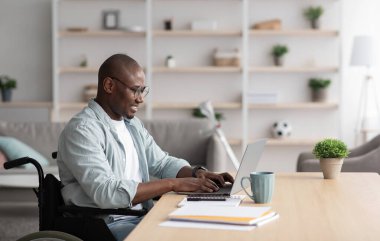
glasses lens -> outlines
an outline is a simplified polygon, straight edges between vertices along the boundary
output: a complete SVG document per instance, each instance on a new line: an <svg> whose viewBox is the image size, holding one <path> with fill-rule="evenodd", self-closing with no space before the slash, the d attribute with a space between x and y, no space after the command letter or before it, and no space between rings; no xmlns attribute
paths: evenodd
<svg viewBox="0 0 380 241"><path fill-rule="evenodd" d="M146 85L145 87L140 88L140 94L143 98L144 97L149 93L149 89Z"/></svg>
<svg viewBox="0 0 380 241"><path fill-rule="evenodd" d="M137 89L136 89L135 93L135 97L141 96L144 97L149 93L149 89L146 85L145 87L140 87Z"/></svg>

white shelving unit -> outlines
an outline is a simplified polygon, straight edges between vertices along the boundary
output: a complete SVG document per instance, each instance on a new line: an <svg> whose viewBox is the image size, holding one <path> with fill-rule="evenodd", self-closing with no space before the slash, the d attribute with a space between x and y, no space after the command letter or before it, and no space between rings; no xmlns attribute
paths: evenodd
<svg viewBox="0 0 380 241"><path fill-rule="evenodd" d="M224 112L226 119L223 124L230 143L240 150L253 140L269 136L270 124L279 119L288 118L292 120L302 117L311 119L308 127L300 127L301 132L296 131L298 127L305 123L294 121L294 138L286 139L269 139L268 146L311 146L323 135L339 137L340 133L331 129L339 125L340 75L341 64L340 57L340 2L323 0L303 2L291 0L283 1L238 0L182 1L156 0L111 1L93 0L53 0L52 8L53 44L53 121L59 121L68 119L61 114L68 111L74 113L86 105L78 96L78 90L72 92L71 85L82 86L89 83L89 78L95 84L98 67L105 58L116 52L127 52L145 67L146 83L151 89L140 114L146 118L177 118L190 116L193 108L197 107L200 102L208 99L212 101L216 110ZM326 103L312 103L308 98L307 79L315 76L332 77L334 85L332 89L335 95ZM101 30L101 11L116 8L120 10L122 23L131 22L144 27L144 31L136 33L119 30ZM242 54L240 67L213 67L211 55L214 47L233 49L238 48ZM319 30L310 30L302 15L302 10L305 6L321 4L325 7L327 19ZM275 89L282 94L279 102L274 104L250 104L247 100L247 90L255 90L264 91ZM274 67L269 56L270 47L277 43L284 43L290 46L289 56L302 56L298 59L289 57L289 62L282 67ZM214 18L220 23L216 31L191 31L188 26L190 20ZM282 18L284 27L280 30L254 30L250 28L252 23L272 18ZM305 130L322 122L315 117L321 116L330 128L324 128L318 133L307 134ZM175 55L178 67L173 68L165 67L164 60L167 55ZM89 59L89 67L78 67L78 57L83 51ZM174 17L174 28L170 31L163 30L163 20L169 17ZM67 31L67 27L78 27L88 27L87 31L77 32ZM73 11L71 20L65 11L70 11L70 7L82 9ZM91 45L95 51L89 51ZM84 20L78 23L79 18Z"/></svg>
<svg viewBox="0 0 380 241"><path fill-rule="evenodd" d="M52 93L53 91L53 110L52 121L63 121L69 119L73 113L77 112L87 104L82 99L82 90L85 84L97 84L97 71L102 61L107 57L116 52L137 52L137 59L145 68L146 72L150 71L150 66L147 66L150 57L149 44L148 38L152 38L149 27L150 22L148 14L151 1L134 0L130 1L122 0L111 1L93 0L53 0L52 3L53 78ZM145 30L140 32L133 32L121 30L106 30L102 29L102 11L120 9L120 22L125 21L129 21L144 27ZM82 57L86 57L88 64L86 67L79 67L79 63ZM144 107L147 111L149 105L149 103ZM69 31L70 28L77 29ZM135 47L131 45L137 43Z"/></svg>

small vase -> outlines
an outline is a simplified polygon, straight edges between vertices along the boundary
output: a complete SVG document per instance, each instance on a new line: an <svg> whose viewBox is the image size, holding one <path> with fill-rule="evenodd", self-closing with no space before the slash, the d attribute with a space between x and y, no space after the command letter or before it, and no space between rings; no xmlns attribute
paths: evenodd
<svg viewBox="0 0 380 241"><path fill-rule="evenodd" d="M12 89L3 89L1 90L2 96L2 101L5 102L10 102L12 98Z"/></svg>
<svg viewBox="0 0 380 241"><path fill-rule="evenodd" d="M282 57L274 57L274 65L277 66L283 66L284 62L284 58Z"/></svg>
<svg viewBox="0 0 380 241"><path fill-rule="evenodd" d="M315 102L325 102L327 98L327 89L325 88L319 88L311 91L312 97L312 101Z"/></svg>
<svg viewBox="0 0 380 241"><path fill-rule="evenodd" d="M344 158L321 158L320 161L320 166L323 173L324 179L337 179L339 176L343 164Z"/></svg>
<svg viewBox="0 0 380 241"><path fill-rule="evenodd" d="M176 62L174 58L172 57L167 57L166 59L166 63L165 63L168 68L172 68L176 67Z"/></svg>

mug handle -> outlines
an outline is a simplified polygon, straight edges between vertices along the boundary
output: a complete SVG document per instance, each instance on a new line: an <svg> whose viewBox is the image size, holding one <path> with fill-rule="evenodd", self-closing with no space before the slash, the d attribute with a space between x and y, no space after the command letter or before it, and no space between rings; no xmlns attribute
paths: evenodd
<svg viewBox="0 0 380 241"><path fill-rule="evenodd" d="M247 179L250 181L251 184L251 178L249 177L242 177L241 182L242 183L240 183L242 188L247 195L253 200L254 200L253 195L250 195L246 190L246 188L244 188L243 183L244 180Z"/></svg>

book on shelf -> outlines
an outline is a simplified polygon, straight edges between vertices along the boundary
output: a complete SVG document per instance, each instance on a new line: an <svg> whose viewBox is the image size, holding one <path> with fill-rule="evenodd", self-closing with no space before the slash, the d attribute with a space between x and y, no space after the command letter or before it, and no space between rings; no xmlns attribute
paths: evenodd
<svg viewBox="0 0 380 241"><path fill-rule="evenodd" d="M256 225L262 222L273 219L279 215L269 207L245 207L237 206L239 207L223 206L213 206L207 205L203 206L199 205L185 205L169 214L169 219L173 221L189 221L194 222L217 223L221 224L244 225Z"/></svg>

